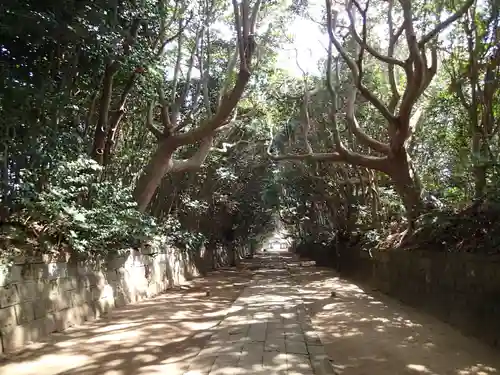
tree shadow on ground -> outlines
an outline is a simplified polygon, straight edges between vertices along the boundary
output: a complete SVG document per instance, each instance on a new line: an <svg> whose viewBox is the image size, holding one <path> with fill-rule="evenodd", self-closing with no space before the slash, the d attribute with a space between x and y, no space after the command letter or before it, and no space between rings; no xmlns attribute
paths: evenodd
<svg viewBox="0 0 500 375"><path fill-rule="evenodd" d="M43 342L31 345L21 351L7 357L0 366L0 374L29 375L62 374L119 374L123 375L142 374L175 374L174 370L189 358L195 356L209 338L213 327L226 315L231 304L238 296L250 279L251 273L244 270L227 269L212 272L205 278L193 280L185 286L173 288L156 298L116 309L103 319L53 335Z"/></svg>
<svg viewBox="0 0 500 375"><path fill-rule="evenodd" d="M330 269L316 267L310 264L306 266L303 262L296 262L290 266L290 272L301 286L301 294L314 324L339 375L383 374L486 375L500 373L500 356L496 351L471 338L465 337L450 326L429 315L420 312L380 293L346 280Z"/></svg>
<svg viewBox="0 0 500 375"><path fill-rule="evenodd" d="M290 281L283 263L270 265L277 257L273 255L266 255L259 259L242 262L240 270L228 269L215 272L205 279L196 279L189 289L177 288L157 298L117 310L108 318L52 337L50 341L25 349L0 367L0 374L80 375L87 374L129 375L134 374L161 374L176 375L185 373L194 374L205 374L211 369L210 375L265 374L313 374L307 371L310 367L308 356L299 354L285 354L282 347L265 348L269 332L274 332L275 336L272 345L285 344L285 337L296 335L298 294L289 290ZM249 284L250 269L255 271L257 285L242 292L243 287ZM268 332L268 326L279 321L281 326ZM273 268L281 268L279 277L272 276ZM229 306L237 296L240 302ZM317 342L308 342L313 346L317 346ZM295 372L289 370L290 365L295 368ZM206 294L206 290L210 290L210 298Z"/></svg>

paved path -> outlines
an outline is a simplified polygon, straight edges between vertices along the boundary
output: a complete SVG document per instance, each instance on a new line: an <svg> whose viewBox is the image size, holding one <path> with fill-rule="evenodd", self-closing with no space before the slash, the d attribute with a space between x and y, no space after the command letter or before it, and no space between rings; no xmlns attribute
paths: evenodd
<svg viewBox="0 0 500 375"><path fill-rule="evenodd" d="M110 317L53 336L46 342L33 345L0 365L0 375L254 375L301 375L324 374L353 375L395 375L410 374L433 375L500 375L500 354L472 339L465 337L444 323L380 294L366 291L329 270L312 267L296 262L290 254L264 253L246 265L258 269L221 270L205 278L195 280L190 288L172 290L157 298L115 310ZM337 295L331 296L332 289Z"/></svg>
<svg viewBox="0 0 500 375"><path fill-rule="evenodd" d="M268 267L257 271L252 281L232 306L229 314L216 328L209 342L194 359L185 375L214 375L245 374L292 375L335 374L308 316L300 292L294 283L280 257L277 255L268 260Z"/></svg>

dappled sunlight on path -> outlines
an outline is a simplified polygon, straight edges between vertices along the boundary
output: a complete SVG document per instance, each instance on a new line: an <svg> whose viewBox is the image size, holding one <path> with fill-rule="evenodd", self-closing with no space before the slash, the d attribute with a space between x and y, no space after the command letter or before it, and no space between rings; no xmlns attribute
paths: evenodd
<svg viewBox="0 0 500 375"><path fill-rule="evenodd" d="M154 299L115 310L109 317L53 336L45 342L30 346L0 364L0 375L94 375L144 375L148 374L185 375L237 375L241 374L274 375L311 375L315 374L364 375L420 374L425 375L500 375L500 354L474 340L463 336L447 325L381 294L348 281L330 270L315 267L309 262L300 262L291 254L279 251L260 252L254 260L247 260L237 269L220 270L205 278L193 281L189 287L175 288Z"/></svg>
<svg viewBox="0 0 500 375"><path fill-rule="evenodd" d="M295 267L291 267L291 272L302 286L300 291L309 312L336 370L339 375L390 374L467 375L479 375L500 374L500 353L471 338L465 337L448 325L428 315L415 310L369 288L363 288L341 277L331 270L318 268L295 263Z"/></svg>
<svg viewBox="0 0 500 375"><path fill-rule="evenodd" d="M175 288L156 298L115 310L107 318L53 335L45 342L31 345L0 366L0 375L70 375L97 374L116 375L149 374L173 374L175 369L181 369L190 358L196 356L210 336L210 328L214 327L228 312L231 304L250 279L251 274L247 271L225 270L216 272L203 279L196 279L187 286ZM206 296L206 291L210 291L210 296Z"/></svg>
<svg viewBox="0 0 500 375"><path fill-rule="evenodd" d="M333 369L324 351L322 344L314 330L305 310L301 296L286 268L286 261L289 255L270 252L267 256L266 264L270 267L258 269L251 283L233 305L230 314L223 320L207 345L192 362L186 375L208 374L213 375L248 374L262 374L271 375L275 374L292 375L334 374Z"/></svg>

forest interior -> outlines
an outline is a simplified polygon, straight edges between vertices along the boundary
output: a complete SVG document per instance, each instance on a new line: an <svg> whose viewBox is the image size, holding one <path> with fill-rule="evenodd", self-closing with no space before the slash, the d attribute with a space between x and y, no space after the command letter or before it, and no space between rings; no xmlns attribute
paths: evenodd
<svg viewBox="0 0 500 375"><path fill-rule="evenodd" d="M75 263L96 266L136 249L170 247L178 256L192 261L201 274L221 266L234 265L257 250L275 230L277 221L290 233L291 251L343 272L356 274L377 253L393 252L410 257L442 256L442 260L433 277L447 267L446 258L457 254L485 259L496 279L476 301L496 300L494 313L500 313L500 190L500 3L495 0L194 0L4 0L0 5L0 202L2 287L27 279L26 264ZM489 343L500 345L500 323L496 325ZM23 323L17 311L17 324L0 318L1 328ZM6 297L2 297L2 308L11 306Z"/></svg>

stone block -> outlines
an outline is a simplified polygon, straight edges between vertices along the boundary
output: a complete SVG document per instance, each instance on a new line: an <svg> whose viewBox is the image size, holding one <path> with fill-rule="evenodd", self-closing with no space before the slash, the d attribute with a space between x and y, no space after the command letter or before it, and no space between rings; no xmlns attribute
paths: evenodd
<svg viewBox="0 0 500 375"><path fill-rule="evenodd" d="M87 276L92 275L95 271L92 266L90 266L84 263L78 263L76 267L76 271L79 276Z"/></svg>
<svg viewBox="0 0 500 375"><path fill-rule="evenodd" d="M108 270L115 270L123 267L127 260L127 257L129 256L117 256L108 260L107 264Z"/></svg>
<svg viewBox="0 0 500 375"><path fill-rule="evenodd" d="M39 320L43 319L45 323L45 333L48 335L52 333L57 332L57 328L56 321L54 314L49 313L48 315L43 318L42 318Z"/></svg>
<svg viewBox="0 0 500 375"><path fill-rule="evenodd" d="M51 263L47 264L41 263L37 264L30 264L31 268L31 278L36 279L43 279L50 280L55 278L50 276L49 268L50 267L52 271L55 267L55 264Z"/></svg>
<svg viewBox="0 0 500 375"><path fill-rule="evenodd" d="M119 277L117 273L116 269L114 269L107 272L107 279L109 283L114 282L119 280Z"/></svg>
<svg viewBox="0 0 500 375"><path fill-rule="evenodd" d="M68 291L64 292L58 292L55 298L51 298L53 306L53 310L56 311L64 310L69 308L70 306L71 308L71 293Z"/></svg>
<svg viewBox="0 0 500 375"><path fill-rule="evenodd" d="M69 276L68 277L64 277L59 279L58 281L59 285L59 288L64 291L68 291L73 290L77 288L77 280L75 277Z"/></svg>
<svg viewBox="0 0 500 375"><path fill-rule="evenodd" d="M43 271L47 274L46 278L51 280L54 279L66 278L69 276L68 273L68 267L66 263L58 262L60 263L50 263L46 265L46 271Z"/></svg>
<svg viewBox="0 0 500 375"><path fill-rule="evenodd" d="M307 348L305 342L301 341L295 341L285 340L286 350L287 353L300 354L304 354L302 355L308 354Z"/></svg>
<svg viewBox="0 0 500 375"><path fill-rule="evenodd" d="M44 280L40 280L36 283L39 285L40 290L43 290L43 294L47 296L53 296L59 294L60 292L59 284L57 279L42 279Z"/></svg>
<svg viewBox="0 0 500 375"><path fill-rule="evenodd" d="M77 278L77 288L89 288L92 286L92 282L90 277L88 275L84 275Z"/></svg>
<svg viewBox="0 0 500 375"><path fill-rule="evenodd" d="M68 308L63 310L58 311L53 314L54 320L55 318L56 331L59 332L63 331L69 328L81 323L79 318L79 314L75 314L78 310L75 308Z"/></svg>
<svg viewBox="0 0 500 375"><path fill-rule="evenodd" d="M19 296L19 300L22 301L30 301L36 299L39 295L37 285L38 284L32 281L28 281L26 282L17 284L17 291Z"/></svg>
<svg viewBox="0 0 500 375"><path fill-rule="evenodd" d="M9 284L18 283L20 283L24 281L22 274L23 266L21 265L12 265L14 266L2 268L0 271L0 286L5 286Z"/></svg>
<svg viewBox="0 0 500 375"><path fill-rule="evenodd" d="M115 291L114 301L115 303L115 307L121 307L126 305L127 304L127 300L122 290L119 290Z"/></svg>
<svg viewBox="0 0 500 375"><path fill-rule="evenodd" d="M38 281L33 281L36 291L36 299L43 298L41 297L46 297L48 298L53 287L52 283L50 281L46 280L36 280Z"/></svg>
<svg viewBox="0 0 500 375"><path fill-rule="evenodd" d="M103 298L95 302L95 314L96 318L99 318L108 314L115 306L114 298L108 298Z"/></svg>
<svg viewBox="0 0 500 375"><path fill-rule="evenodd" d="M0 328L3 329L15 326L17 323L16 315L15 306L8 306L10 307L1 308L0 311Z"/></svg>
<svg viewBox="0 0 500 375"><path fill-rule="evenodd" d="M68 291L69 295L68 297L70 302L70 304L72 307L76 307L82 305L86 302L86 297L77 291L73 290L70 291Z"/></svg>
<svg viewBox="0 0 500 375"><path fill-rule="evenodd" d="M19 301L19 296L17 290L17 286L14 284L10 284L0 288L0 308L11 306L18 303Z"/></svg>
<svg viewBox="0 0 500 375"><path fill-rule="evenodd" d="M49 313L53 311L53 307L52 302L50 299L46 298L42 298L33 302L32 306L33 306L34 315L35 319L40 319L47 316Z"/></svg>
<svg viewBox="0 0 500 375"><path fill-rule="evenodd" d="M90 288L91 297L91 301L96 301L100 299L101 297L102 290L96 286L94 286Z"/></svg>
<svg viewBox="0 0 500 375"><path fill-rule="evenodd" d="M11 352L16 350L31 342L38 341L49 334L48 330L47 319L38 319L22 325L18 325L10 328L1 330L3 348L5 352Z"/></svg>
<svg viewBox="0 0 500 375"><path fill-rule="evenodd" d="M26 302L15 305L16 314L17 318L17 323L20 325L31 322L31 321L35 320L34 311L33 305L32 302Z"/></svg>
<svg viewBox="0 0 500 375"><path fill-rule="evenodd" d="M82 315L85 317L85 321L92 320L96 317L92 308L89 304L85 303L82 305L77 307Z"/></svg>

